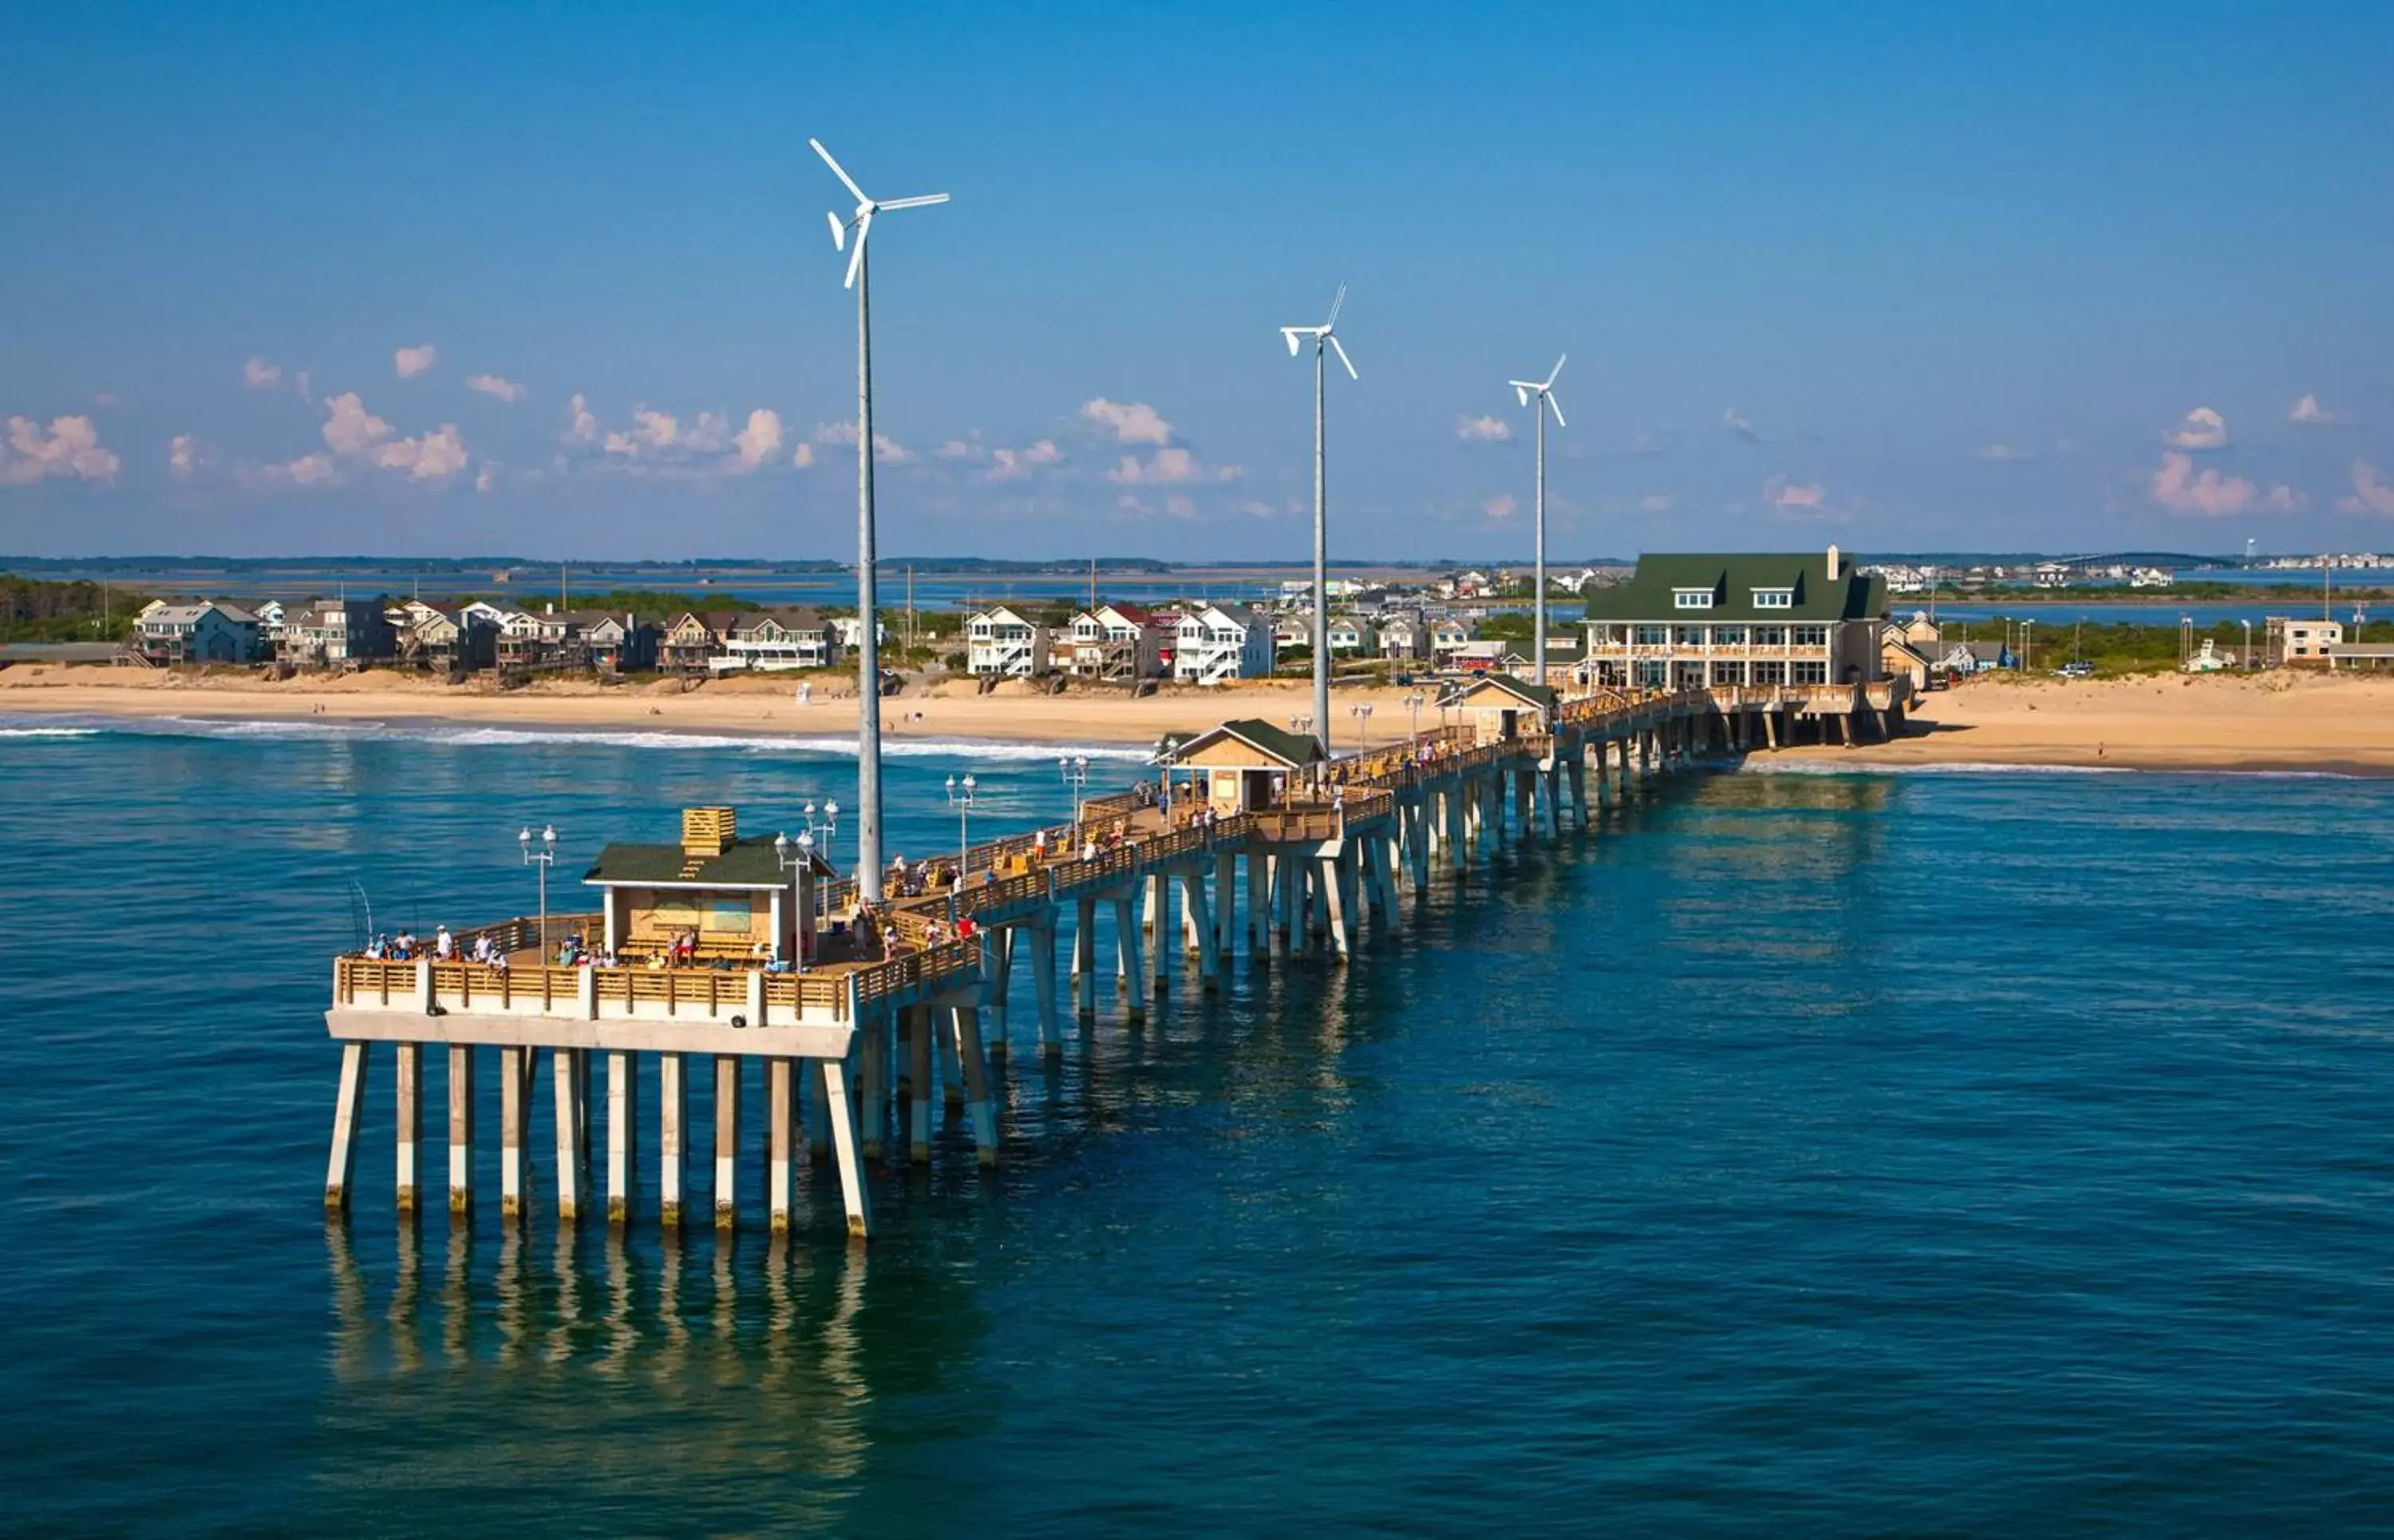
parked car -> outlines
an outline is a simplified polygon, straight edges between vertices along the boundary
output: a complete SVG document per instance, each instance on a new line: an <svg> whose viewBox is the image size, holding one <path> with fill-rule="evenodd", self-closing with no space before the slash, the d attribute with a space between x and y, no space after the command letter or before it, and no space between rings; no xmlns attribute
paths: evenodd
<svg viewBox="0 0 2394 1540"><path fill-rule="evenodd" d="M2096 675L2096 667L2092 663L2085 660L2074 660L2062 665L2054 671L2054 677L2064 678L2089 678Z"/></svg>

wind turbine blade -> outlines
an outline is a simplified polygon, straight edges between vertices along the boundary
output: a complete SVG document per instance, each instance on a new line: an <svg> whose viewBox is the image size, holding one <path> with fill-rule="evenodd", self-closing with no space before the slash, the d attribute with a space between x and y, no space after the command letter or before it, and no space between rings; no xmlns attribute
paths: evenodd
<svg viewBox="0 0 2394 1540"><path fill-rule="evenodd" d="M1323 331L1327 332L1335 325L1348 291L1348 287L1342 281L1335 294L1328 320L1324 324Z"/></svg>
<svg viewBox="0 0 2394 1540"><path fill-rule="evenodd" d="M1297 328L1284 327L1281 329L1292 358L1298 354L1300 347L1298 332Z"/></svg>
<svg viewBox="0 0 2394 1540"><path fill-rule="evenodd" d="M818 154L857 200L860 204L869 204L871 201L818 139L810 138L809 142Z"/></svg>
<svg viewBox="0 0 2394 1540"><path fill-rule="evenodd" d="M843 287L854 287L864 258L865 247L873 215L869 210L859 218L852 250Z"/></svg>
<svg viewBox="0 0 2394 1540"><path fill-rule="evenodd" d="M1532 388L1520 382L1510 382L1516 389L1519 404L1526 406L1530 402Z"/></svg>
<svg viewBox="0 0 2394 1540"><path fill-rule="evenodd" d="M1325 329L1322 337L1337 353L1350 378L1360 380L1360 376L1341 343L1335 336Z"/></svg>
<svg viewBox="0 0 2394 1540"><path fill-rule="evenodd" d="M1546 393L1543 398L1547 407L1551 409L1558 426L1567 426L1559 403L1550 393Z"/></svg>
<svg viewBox="0 0 2394 1540"><path fill-rule="evenodd" d="M1559 376L1567 359L1567 354L1559 355L1557 362L1544 384L1543 388L1550 388Z"/></svg>
<svg viewBox="0 0 2394 1540"><path fill-rule="evenodd" d="M827 211L826 216L835 244L835 250L844 252L846 248L846 231L845 223L835 211Z"/></svg>
<svg viewBox="0 0 2394 1540"><path fill-rule="evenodd" d="M944 204L950 200L950 194L940 193L888 201L875 204L876 210L888 210Z"/></svg>
<svg viewBox="0 0 2394 1540"><path fill-rule="evenodd" d="M1541 390L1545 388L1541 383L1517 379L1506 382L1519 391L1532 392Z"/></svg>

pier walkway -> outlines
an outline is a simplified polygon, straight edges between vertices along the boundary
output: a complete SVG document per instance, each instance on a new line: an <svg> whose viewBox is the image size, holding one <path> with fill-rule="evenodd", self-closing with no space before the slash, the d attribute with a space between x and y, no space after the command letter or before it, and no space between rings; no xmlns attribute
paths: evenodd
<svg viewBox="0 0 2394 1540"><path fill-rule="evenodd" d="M736 1226L742 1076L752 1060L766 1075L768 1224L789 1227L798 1161L828 1162L836 1173L851 1235L871 1232L865 1161L931 1155L933 1095L963 1110L983 1165L1000 1156L991 1057L1006 1054L1018 1010L1045 1055L1062 1052L1066 1007L1085 1025L1098 1019L1099 974L1112 972L1116 1007L1135 1022L1167 982L1176 952L1195 989L1216 991L1243 938L1250 958L1351 954L1366 933L1401 934L1408 896L1502 842L1584 829L1631 777L1671 771L1698 755L1895 732L1909 700L1905 683L1644 691L1608 690L1565 702L1500 678L1467 686L1454 697L1454 724L1349 757L1273 761L1227 724L1164 755L1166 793L1087 798L1072 823L990 840L965 852L958 881L892 900L848 929L809 930L806 916L855 911L853 882L820 879L820 895L795 894L803 972L731 958L699 967L558 966L552 950L560 935L617 937L614 912L508 920L455 937L462 958L484 937L505 963L336 957L326 1024L342 1055L324 1200L336 1215L349 1209L367 1078L378 1045L394 1060L397 1207L413 1212L421 1201L425 1049L445 1050L447 1204L454 1217L473 1209L477 1061L494 1049L501 1082L501 1215L519 1222L532 1205L537 1060L548 1055L556 1151L548 1170L559 1218L579 1219L592 1192L592 1122L604 1122L604 1212L613 1225L635 1219L643 1165L653 1162L655 1216L666 1227L684 1223L691 1058L709 1060L714 1080L715 1224ZM657 1056L654 1155L642 1157L641 1054ZM604 1115L592 1103L592 1058L605 1059ZM1170 798L1176 773L1207 788L1204 797ZM835 960L869 934L881 956ZM1100 912L1110 916L1111 957L1098 955ZM1027 970L1032 998L1013 995Z"/></svg>

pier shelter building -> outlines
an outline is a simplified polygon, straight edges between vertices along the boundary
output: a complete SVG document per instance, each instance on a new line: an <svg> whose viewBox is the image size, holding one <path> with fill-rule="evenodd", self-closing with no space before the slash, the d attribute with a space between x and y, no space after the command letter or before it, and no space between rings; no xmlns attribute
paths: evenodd
<svg viewBox="0 0 2394 1540"><path fill-rule="evenodd" d="M1548 735L1559 696L1554 689L1527 682L1508 674L1490 673L1472 680L1441 704L1441 710L1459 713L1459 719L1472 729L1472 743L1482 745L1515 743L1526 738Z"/></svg>
<svg viewBox="0 0 2394 1540"><path fill-rule="evenodd" d="M811 880L800 881L796 866L785 870L773 836L739 836L733 808L685 809L680 844L615 843L604 847L583 880L600 893L602 935L586 940L623 958L640 961L671 955L677 941L695 932L695 961L749 964L761 956L779 962L816 956L822 906L817 898L839 875L819 852L812 855Z"/></svg>
<svg viewBox="0 0 2394 1540"><path fill-rule="evenodd" d="M1204 732L1167 745L1164 757L1172 770L1204 777L1205 803L1220 817L1229 818L1274 805L1324 758L1317 739L1285 731L1257 717L1230 720Z"/></svg>

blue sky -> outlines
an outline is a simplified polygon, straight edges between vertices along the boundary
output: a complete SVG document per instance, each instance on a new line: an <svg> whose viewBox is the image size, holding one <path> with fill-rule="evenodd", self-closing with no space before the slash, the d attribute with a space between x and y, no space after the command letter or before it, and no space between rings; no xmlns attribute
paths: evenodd
<svg viewBox="0 0 2394 1540"><path fill-rule="evenodd" d="M2393 6L1127 6L806 7L12 7L0 16L0 125L12 165L0 250L0 551L840 558L853 553L853 310L822 216L847 200L805 144L818 134L876 196L951 191L948 207L888 216L873 239L884 552L1293 559L1309 543L1309 377L1274 329L1318 319L1340 279L1354 290L1340 329L1363 375L1331 387L1333 551L1343 558L1504 558L1528 550L1529 419L1503 384L1571 351L1550 447L1551 542L1559 554L1840 543L1856 549L2394 546Z"/></svg>

